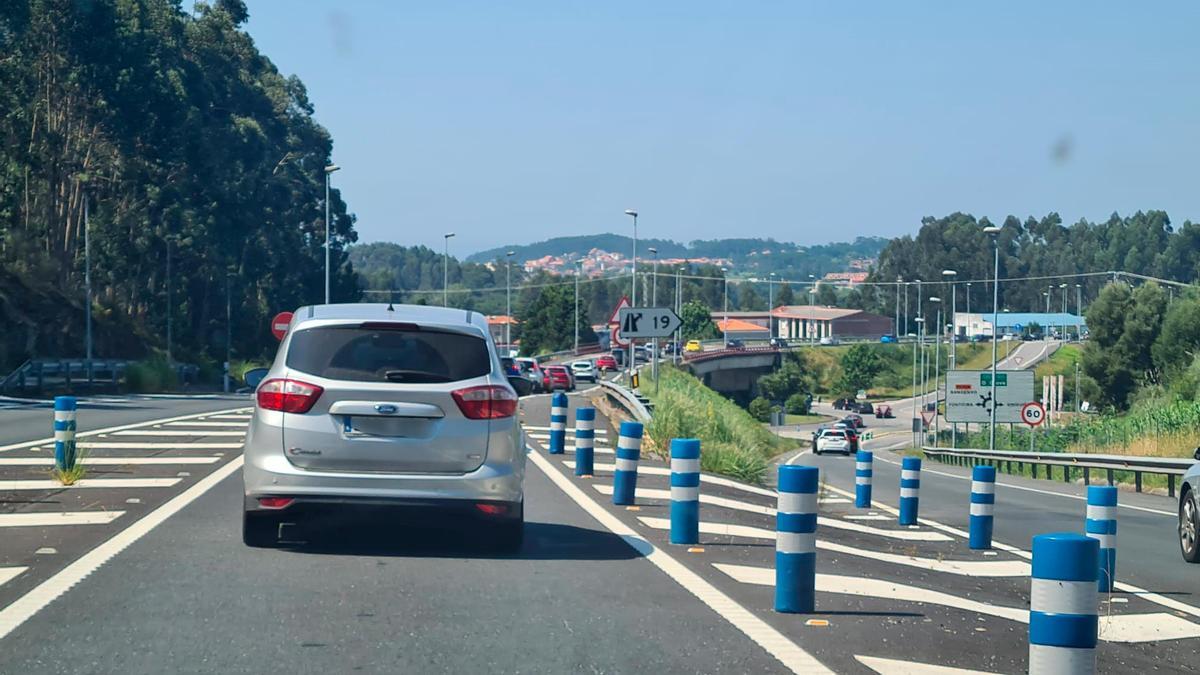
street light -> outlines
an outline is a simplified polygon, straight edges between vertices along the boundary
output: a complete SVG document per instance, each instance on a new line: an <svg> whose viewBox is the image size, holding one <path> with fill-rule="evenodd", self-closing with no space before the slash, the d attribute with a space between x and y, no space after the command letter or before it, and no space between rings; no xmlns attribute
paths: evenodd
<svg viewBox="0 0 1200 675"><path fill-rule="evenodd" d="M448 264L449 260L448 249L448 245L449 239L455 236L454 232L444 233L444 251L443 266L444 270L443 281L443 289L444 293L443 306L448 308Z"/></svg>
<svg viewBox="0 0 1200 675"><path fill-rule="evenodd" d="M330 193L331 174L341 169L341 167L334 164L324 166L325 182L325 236L325 304L330 304L331 300L330 289L330 284L331 272L330 267L331 249L330 244L331 230L330 219L331 221Z"/></svg>
<svg viewBox="0 0 1200 675"><path fill-rule="evenodd" d="M172 350L173 334L172 325L172 243L178 240L178 236L173 234L168 234L165 238L166 247L167 291L166 332L167 333L166 354L168 367L173 367Z"/></svg>
<svg viewBox="0 0 1200 675"><path fill-rule="evenodd" d="M89 225L89 195L85 192L83 196L84 218L85 277L86 327L86 359L90 385L92 378L93 341L92 312L93 305L92 294Z"/></svg>
<svg viewBox="0 0 1200 675"><path fill-rule="evenodd" d="M814 343L814 338L812 328L812 324L814 323L815 311L814 306L815 300L815 296L818 291L814 288L810 288L808 292L809 294L809 307L810 309L809 316L806 320L805 331L809 339L810 345Z"/></svg>
<svg viewBox="0 0 1200 675"><path fill-rule="evenodd" d="M923 317L918 316L913 319L917 326L917 331L916 340L913 341L913 356L912 385L911 392L913 399L914 409L917 409L919 400L920 412L914 416L914 421L917 419L922 419L921 434L923 434L923 418L924 396L923 385L919 395L917 390L918 384L917 372L918 374L918 349L923 355L924 321ZM914 445L920 446L919 440L914 432ZM915 424L913 428L917 428Z"/></svg>
<svg viewBox="0 0 1200 675"><path fill-rule="evenodd" d="M902 336L900 324L900 297L902 282L902 277L898 276L896 277L895 300L895 307L894 330L898 341L900 334Z"/></svg>
<svg viewBox="0 0 1200 675"><path fill-rule="evenodd" d="M638 212L633 209L627 209L623 212L633 218L633 245L632 268L632 305L637 307L637 238L637 224Z"/></svg>
<svg viewBox="0 0 1200 675"><path fill-rule="evenodd" d="M511 352L512 341L511 340L511 325L512 321L511 298L511 260L516 251L510 250L506 252L506 312L505 335L505 342L506 348Z"/></svg>
<svg viewBox="0 0 1200 675"><path fill-rule="evenodd" d="M652 265L652 299L651 306L657 307L657 262L658 250L654 247L649 247L648 250L652 255L653 262Z"/></svg>
<svg viewBox="0 0 1200 675"><path fill-rule="evenodd" d="M1075 286L1077 294L1076 339L1081 340L1082 338L1082 314L1081 309L1082 285L1078 283Z"/></svg>
<svg viewBox="0 0 1200 675"><path fill-rule="evenodd" d="M728 345L728 340L727 336L728 326L728 281L727 268L722 267L721 269L723 281L723 308L724 318L722 326L722 335L726 348Z"/></svg>
<svg viewBox="0 0 1200 675"><path fill-rule="evenodd" d="M579 347L579 283L584 263L584 260L576 260L575 288L574 319L574 353L578 355Z"/></svg>
<svg viewBox="0 0 1200 675"><path fill-rule="evenodd" d="M956 293L955 279L957 275L957 271L947 269L942 272L943 278L949 281L952 299L951 306L951 339L949 348L951 369L956 365L956 344L958 332L957 330Z"/></svg>
<svg viewBox="0 0 1200 675"><path fill-rule="evenodd" d="M226 357L223 369L223 389L225 393L229 393L231 386L230 371L232 351L232 311L231 294L232 278L237 272L237 267L230 264L227 268L226 309Z"/></svg>
<svg viewBox="0 0 1200 675"><path fill-rule="evenodd" d="M1062 290L1062 310L1063 314L1062 321L1062 325L1061 340L1065 343L1067 338L1066 323L1067 301L1067 289L1068 285L1064 282L1058 287Z"/></svg>
<svg viewBox="0 0 1200 675"><path fill-rule="evenodd" d="M998 238L1001 228L994 226L983 227L984 233L991 235L994 251L993 305L992 339L991 387L989 437L989 450L995 450L995 443L996 417L995 412L996 393L997 347L998 301L999 266L999 255Z"/></svg>
<svg viewBox="0 0 1200 675"><path fill-rule="evenodd" d="M939 422L937 413L939 372L940 364L940 346L942 339L942 314L941 297L929 297L929 301L937 306L936 317L936 322L934 328L935 352L933 361L934 369L933 387L934 407L934 445L937 446L937 437L939 429Z"/></svg>

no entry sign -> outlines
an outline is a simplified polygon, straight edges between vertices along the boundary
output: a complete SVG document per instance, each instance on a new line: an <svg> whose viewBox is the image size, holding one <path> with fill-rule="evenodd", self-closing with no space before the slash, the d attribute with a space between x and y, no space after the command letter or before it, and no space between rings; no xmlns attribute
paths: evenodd
<svg viewBox="0 0 1200 675"><path fill-rule="evenodd" d="M277 314L271 321L270 325L271 331L275 338L281 341L286 334L289 328L293 318L293 312L284 311Z"/></svg>

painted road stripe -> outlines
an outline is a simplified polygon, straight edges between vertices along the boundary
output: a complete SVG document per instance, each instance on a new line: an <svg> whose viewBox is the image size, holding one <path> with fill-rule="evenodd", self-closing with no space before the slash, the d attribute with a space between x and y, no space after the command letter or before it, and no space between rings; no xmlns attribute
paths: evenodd
<svg viewBox="0 0 1200 675"><path fill-rule="evenodd" d="M160 450L178 449L183 450L210 449L242 449L243 443L237 442L219 442L207 443L185 442L104 442L83 442L77 443L77 448L88 449L118 449L127 450L131 449Z"/></svg>
<svg viewBox="0 0 1200 675"><path fill-rule="evenodd" d="M199 413L147 421L77 433L76 438L79 439L116 432L121 430L142 428L158 424L191 419L199 419L214 415L211 413ZM52 436L47 438L17 443L4 446L0 446L0 452L46 445L54 443L55 438ZM222 411L213 411L217 413L228 413L249 410L246 406Z"/></svg>
<svg viewBox="0 0 1200 675"><path fill-rule="evenodd" d="M115 432L110 435L117 436L152 436L175 437L240 437L245 436L246 431L218 431L201 429L199 430L128 430Z"/></svg>
<svg viewBox="0 0 1200 675"><path fill-rule="evenodd" d="M248 425L242 422L233 422L235 421L223 422L195 421L178 421L165 423L164 426L172 427L181 426L189 427L220 428L244 428Z"/></svg>
<svg viewBox="0 0 1200 675"><path fill-rule="evenodd" d="M1127 593L1135 594L1142 599L1179 612L1200 618L1200 608L1179 601L1124 582L1117 582L1114 588ZM930 527L964 539L969 539L969 533L965 531L932 520L921 518L919 522ZM1014 546L997 541L993 538L993 548L1004 551L1027 560L1033 559L1031 553ZM899 511L885 504L875 502L874 507L897 516ZM849 495L850 493L830 485L826 485L827 490L840 494Z"/></svg>
<svg viewBox="0 0 1200 675"><path fill-rule="evenodd" d="M220 461L221 457L213 456L206 457L84 457L77 462L81 465L90 466L154 465L205 464L211 464ZM19 458L0 458L0 466L36 466L53 465L56 460L52 457L21 457Z"/></svg>
<svg viewBox="0 0 1200 675"><path fill-rule="evenodd" d="M204 420L243 420L247 421L252 418L252 414L222 414L218 415L208 415L197 418Z"/></svg>
<svg viewBox="0 0 1200 675"><path fill-rule="evenodd" d="M0 492L23 490L48 490L90 488L141 488L170 487L179 482L180 478L122 478L90 479L84 478L70 486L65 486L56 480L8 480L0 481Z"/></svg>
<svg viewBox="0 0 1200 675"><path fill-rule="evenodd" d="M84 512L19 513L9 514L0 514L0 528L9 527L36 527L66 525L82 525L105 524L112 522L124 514L124 511L90 511Z"/></svg>
<svg viewBox="0 0 1200 675"><path fill-rule="evenodd" d="M991 675L986 671L980 671L915 662L859 655L855 655L855 659L880 675Z"/></svg>
<svg viewBox="0 0 1200 675"><path fill-rule="evenodd" d="M5 637L55 599L80 582L113 557L226 478L240 469L244 459L239 456L206 477L86 554L0 611L0 640Z"/></svg>
<svg viewBox="0 0 1200 675"><path fill-rule="evenodd" d="M28 569L27 567L0 567L0 585L2 585L19 575Z"/></svg>
<svg viewBox="0 0 1200 675"><path fill-rule="evenodd" d="M706 580L642 537L634 530L610 513L553 466L550 460L538 453L530 453L530 460L569 497L607 529L620 537L629 545L731 624L758 644L794 673L833 673L811 655L770 625L720 591ZM0 638L5 634L0 612Z"/></svg>
<svg viewBox="0 0 1200 675"><path fill-rule="evenodd" d="M996 617L1022 623L1028 623L1029 611L1027 607L1020 608L992 605L928 589L869 578L818 574L816 591L939 605ZM1100 638L1110 642L1137 643L1200 637L1200 625L1164 612L1158 613L1109 615L1100 617ZM714 567L742 583L769 586L774 586L775 569L750 566L714 563Z"/></svg>
<svg viewBox="0 0 1200 675"><path fill-rule="evenodd" d="M866 515L843 515L842 518L847 520L860 521L890 521L894 518L880 514L868 514ZM950 538L946 536L945 540L950 540Z"/></svg>
<svg viewBox="0 0 1200 675"><path fill-rule="evenodd" d="M527 434L529 438L544 442L549 442L549 434ZM594 442L599 446L608 444L608 440L596 438ZM568 432L567 438L572 439L573 441L573 436Z"/></svg>
<svg viewBox="0 0 1200 675"><path fill-rule="evenodd" d="M522 425L527 431L544 432L549 432L550 428L548 426L526 425ZM605 429L594 429L596 436L607 436L607 430ZM570 433L574 432L574 427L567 427L566 431ZM534 434L530 434L532 435L537 436Z"/></svg>
<svg viewBox="0 0 1200 675"><path fill-rule="evenodd" d="M701 474L701 482L731 487L756 494L777 498L777 494L775 491L739 483L735 481L705 474ZM669 468L639 465L639 474L664 476L670 477L670 472ZM615 471L615 463L595 463L593 468L597 473L603 471L611 472ZM575 466L569 461L563 463L571 468Z"/></svg>

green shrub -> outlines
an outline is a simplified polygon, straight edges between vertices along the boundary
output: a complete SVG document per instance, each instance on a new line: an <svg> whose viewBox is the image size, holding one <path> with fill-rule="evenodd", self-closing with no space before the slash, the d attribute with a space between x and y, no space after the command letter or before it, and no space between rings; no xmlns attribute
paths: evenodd
<svg viewBox="0 0 1200 675"><path fill-rule="evenodd" d="M748 411L752 417L760 422L766 422L770 420L771 405L768 400L760 396L752 400L748 407Z"/></svg>
<svg viewBox="0 0 1200 675"><path fill-rule="evenodd" d="M785 402L785 411L790 414L799 415L805 415L809 413L810 407L810 401L808 395L801 393L797 393L788 397Z"/></svg>
<svg viewBox="0 0 1200 675"><path fill-rule="evenodd" d="M177 383L175 374L163 358L157 357L150 359L128 364L125 373L125 380L126 386L130 391L138 393L152 393L166 391L175 387Z"/></svg>

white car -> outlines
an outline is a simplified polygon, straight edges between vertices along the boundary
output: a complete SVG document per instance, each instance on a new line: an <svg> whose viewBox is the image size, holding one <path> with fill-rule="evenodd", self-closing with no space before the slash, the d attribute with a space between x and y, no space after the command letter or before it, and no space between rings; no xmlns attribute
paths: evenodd
<svg viewBox="0 0 1200 675"><path fill-rule="evenodd" d="M835 337L829 336L820 338L819 344L823 346L835 346L840 344L839 340Z"/></svg>
<svg viewBox="0 0 1200 675"><path fill-rule="evenodd" d="M571 370L576 380L585 380L593 382L597 382L597 372L595 366L591 361L583 360L575 361L570 364Z"/></svg>
<svg viewBox="0 0 1200 675"><path fill-rule="evenodd" d="M852 444L844 431L839 429L828 429L818 437L816 443L815 454L819 455L825 452L840 452L846 455L850 454L852 450Z"/></svg>

